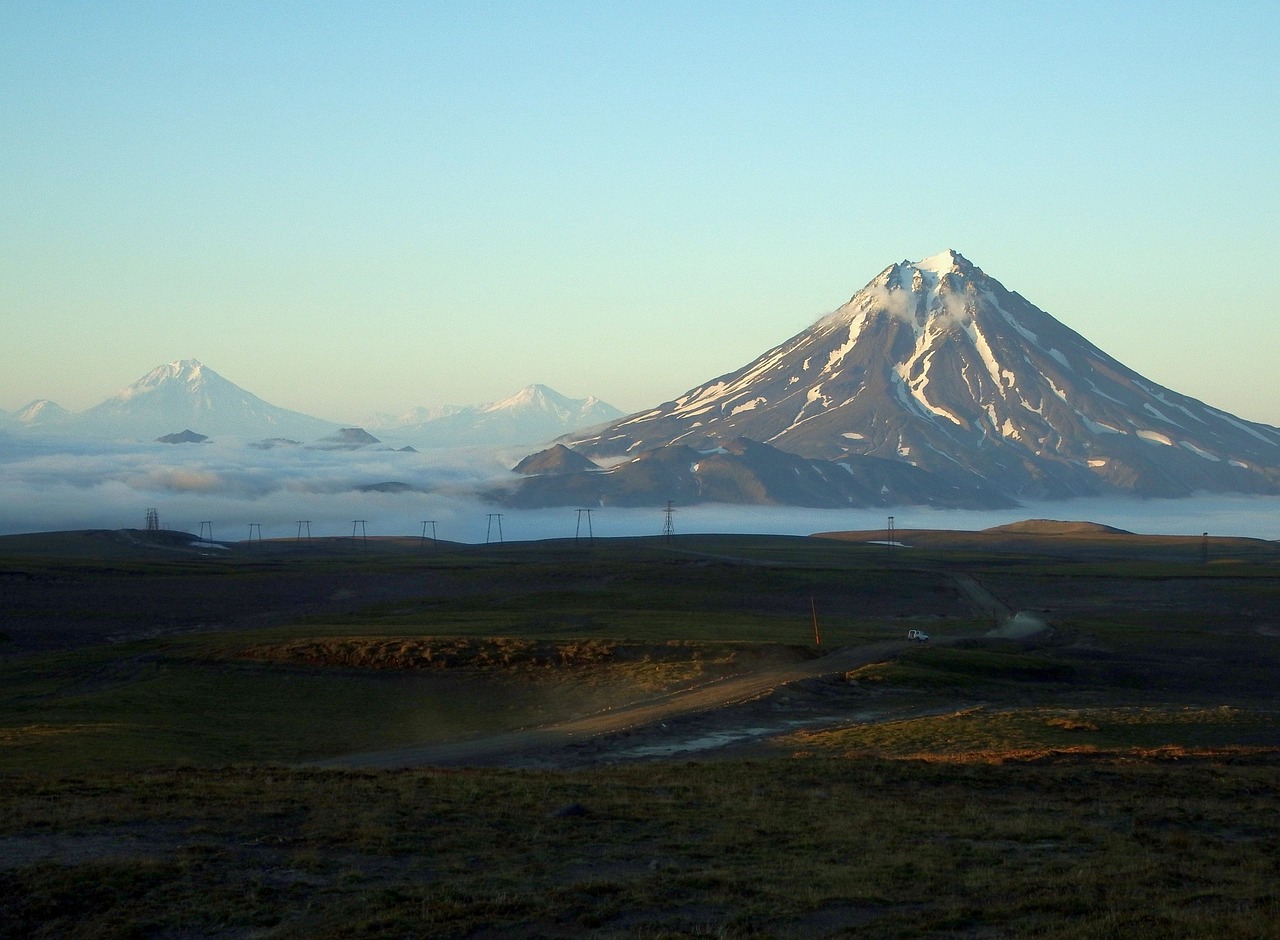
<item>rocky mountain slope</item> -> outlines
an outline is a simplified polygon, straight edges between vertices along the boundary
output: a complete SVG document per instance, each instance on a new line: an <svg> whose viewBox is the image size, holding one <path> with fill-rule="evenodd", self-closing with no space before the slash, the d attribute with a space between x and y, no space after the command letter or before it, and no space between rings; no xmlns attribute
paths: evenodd
<svg viewBox="0 0 1280 940"><path fill-rule="evenodd" d="M952 485L979 483L1012 498L1052 498L1121 492L1150 496L1180 496L1198 492L1280 492L1280 429L1241 419L1144 378L951 250L933 257L890 265L839 309L742 368L705 383L672 400L567 442L573 449L592 457L634 456L677 444L703 453L744 437L798 456L839 462L852 457L872 457L933 474Z"/></svg>
<svg viewBox="0 0 1280 940"><path fill-rule="evenodd" d="M947 478L915 467L875 457L850 456L834 461L807 458L741 437L704 452L681 443L650 449L608 469L569 470L570 461L550 449L525 459L515 469L530 476L512 489L496 489L487 494L490 499L520 508L562 505L599 506L648 506L674 500L682 504L709 502L732 504L783 504L836 508L906 505L926 505L951 508L995 508L1015 505L1013 500L975 479L958 476ZM564 448L583 462L588 458Z"/></svg>

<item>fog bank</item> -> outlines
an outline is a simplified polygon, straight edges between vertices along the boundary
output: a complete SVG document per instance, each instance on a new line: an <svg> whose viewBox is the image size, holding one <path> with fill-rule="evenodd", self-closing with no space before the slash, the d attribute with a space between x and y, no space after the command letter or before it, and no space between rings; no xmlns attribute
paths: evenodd
<svg viewBox="0 0 1280 940"><path fill-rule="evenodd" d="M358 519L369 536L420 536L424 520L434 520L439 539L475 543L498 538L497 523L487 515L501 512L501 537L507 541L575 537L580 520L574 507L513 511L480 500L476 493L512 477L508 469L524 454L483 448L413 453L385 450L322 451L290 446L264 451L233 442L192 445L71 443L0 438L0 533L99 528L143 528L147 508L157 509L162 527L199 533L202 522L210 522L215 540L244 540L253 524L264 538L295 537L299 520L308 520L312 537L350 535ZM891 513L898 528L980 529L1030 518L1092 521L1140 533L1280 538L1280 497L1216 496L1176 500L1101 498L1030 504L1006 510L937 510L915 506L842 510L763 506L679 505L672 521L677 534L718 532L806 535L817 531L883 529ZM593 508L589 526L596 537L661 535L665 520L662 508L617 509ZM580 534L588 534L584 515Z"/></svg>

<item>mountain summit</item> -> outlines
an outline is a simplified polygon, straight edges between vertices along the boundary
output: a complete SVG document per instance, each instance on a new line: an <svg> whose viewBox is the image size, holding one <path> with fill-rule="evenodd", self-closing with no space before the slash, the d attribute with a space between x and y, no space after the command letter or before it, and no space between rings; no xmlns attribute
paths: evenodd
<svg viewBox="0 0 1280 940"><path fill-rule="evenodd" d="M73 414L56 403L47 399L37 399L15 412L13 416L17 423L27 427L50 426L65 422Z"/></svg>
<svg viewBox="0 0 1280 940"><path fill-rule="evenodd" d="M631 415L569 445L589 456L631 455L677 443L708 452L726 441L748 438L803 457L833 460L866 455L910 465L955 482L978 480L1011 496L1049 498L1117 492L1176 497L1198 491L1277 492L1280 488L1280 429L1246 421L1147 380L982 271L956 251L949 250L923 260L889 265L837 310L740 369L714 379L652 409Z"/></svg>
<svg viewBox="0 0 1280 940"><path fill-rule="evenodd" d="M197 360L185 359L161 365L99 404L76 416L72 423L75 431L112 436L128 436L148 439L183 428L193 428L206 435L226 435L238 437L314 437L330 433L337 427L333 423L272 405L226 379Z"/></svg>

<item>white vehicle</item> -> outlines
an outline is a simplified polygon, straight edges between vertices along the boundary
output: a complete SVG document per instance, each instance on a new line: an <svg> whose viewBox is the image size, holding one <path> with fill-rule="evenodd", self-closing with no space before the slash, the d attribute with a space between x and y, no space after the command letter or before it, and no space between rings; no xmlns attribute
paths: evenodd
<svg viewBox="0 0 1280 940"><path fill-rule="evenodd" d="M918 629L910 629L907 636L909 641L918 642L927 642L930 638L928 634Z"/></svg>

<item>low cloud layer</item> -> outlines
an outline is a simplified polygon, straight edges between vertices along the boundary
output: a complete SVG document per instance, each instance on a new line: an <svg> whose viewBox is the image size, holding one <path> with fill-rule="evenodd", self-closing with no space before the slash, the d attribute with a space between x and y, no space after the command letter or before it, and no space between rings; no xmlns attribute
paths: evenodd
<svg viewBox="0 0 1280 940"><path fill-rule="evenodd" d="M296 534L298 519L312 520L312 535L350 534L353 519L365 519L369 535L420 534L423 518L461 519L463 503L475 511L475 492L506 476L505 455L484 450L420 454L385 451L312 451L299 448L260 450L233 443L189 445L117 445L36 441L8 438L0 452L0 489L5 497L0 512L0 533L66 529L142 527L147 508L157 508L163 527L198 532L203 521L212 522L217 538L244 538L250 524L259 525L264 538ZM405 485L403 492L361 491L387 482Z"/></svg>
<svg viewBox="0 0 1280 940"><path fill-rule="evenodd" d="M354 520L363 520L368 536L421 536L423 520L434 520L439 538L476 544L499 536L487 514L501 511L502 537L507 541L575 537L579 518L573 507L525 511L507 510L481 501L475 493L511 477L508 469L522 454L481 449L411 453L388 451L312 451L296 448L258 450L236 444L160 445L61 444L13 437L0 440L0 534L71 529L143 528L147 508L157 508L163 527L199 533L202 522L210 522L216 540L246 539L250 525L259 526L263 538L296 537L299 520L308 520L313 537L351 535ZM1280 499L1273 497L1218 496L1180 500L1084 499L994 511L933 510L919 507L835 511L786 507L679 506L673 522L677 533L744 532L804 535L821 531L883 528L891 511L897 528L979 529L1029 518L1094 521L1141 533L1236 535L1274 539L1280 537ZM662 509L594 509L590 522L596 537L660 535L664 521ZM382 483L404 483L409 489L397 492L360 491Z"/></svg>

